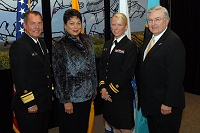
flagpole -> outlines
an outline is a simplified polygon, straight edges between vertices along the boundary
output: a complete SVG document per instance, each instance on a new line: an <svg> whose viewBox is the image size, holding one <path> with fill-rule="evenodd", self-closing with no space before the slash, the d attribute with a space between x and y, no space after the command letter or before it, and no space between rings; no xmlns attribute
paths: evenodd
<svg viewBox="0 0 200 133"><path fill-rule="evenodd" d="M43 27L44 35L43 33L44 37L44 40L46 44L49 51L50 54L52 50L52 34L51 19L51 14L50 10L51 12L50 6L51 8L50 4L50 0L42 0L42 6L43 22L44 22Z"/></svg>
<svg viewBox="0 0 200 133"><path fill-rule="evenodd" d="M111 32L110 27L110 0L104 0L104 14L105 22L104 20L105 24L105 32L104 30L105 36L105 41L112 39L111 38L111 34L110 30Z"/></svg>
<svg viewBox="0 0 200 133"><path fill-rule="evenodd" d="M169 10L169 14L170 18L172 17L171 14L171 0L168 0L168 5L169 9L167 10ZM169 23L169 27L171 28L171 20Z"/></svg>
<svg viewBox="0 0 200 133"><path fill-rule="evenodd" d="M32 10L31 3L30 5L30 0L28 0L28 7L30 11Z"/></svg>

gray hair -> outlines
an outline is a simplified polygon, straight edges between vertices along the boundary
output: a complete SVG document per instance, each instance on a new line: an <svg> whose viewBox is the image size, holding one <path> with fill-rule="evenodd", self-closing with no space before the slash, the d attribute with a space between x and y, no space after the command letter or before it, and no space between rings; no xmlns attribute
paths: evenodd
<svg viewBox="0 0 200 133"><path fill-rule="evenodd" d="M43 19L41 13L39 11L35 11L31 10L33 11L28 11L24 13L24 23L27 23L29 14L34 14L35 16L39 15L41 18L42 19Z"/></svg>
<svg viewBox="0 0 200 133"><path fill-rule="evenodd" d="M168 12L166 8L161 6L155 6L151 8L150 8L147 13L147 18L149 18L149 14L155 11L156 11L160 10L161 11L164 18L166 20L170 21L169 13Z"/></svg>

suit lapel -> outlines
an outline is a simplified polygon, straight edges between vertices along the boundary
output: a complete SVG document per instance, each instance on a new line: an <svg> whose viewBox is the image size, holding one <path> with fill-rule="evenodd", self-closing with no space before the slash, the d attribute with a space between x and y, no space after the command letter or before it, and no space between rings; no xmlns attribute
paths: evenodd
<svg viewBox="0 0 200 133"><path fill-rule="evenodd" d="M144 52L151 38L152 34L151 35L150 37L149 35L148 41L146 41L142 50L143 54L142 52L142 61L145 65L145 61L146 63L150 58L151 60L151 58L155 53L158 49L159 51L159 49L163 44L163 42L168 34L169 34L170 31L168 27L167 29L164 33L154 45L147 55L146 56L144 60L143 62L143 60Z"/></svg>
<svg viewBox="0 0 200 133"><path fill-rule="evenodd" d="M148 34L150 35L146 37L147 39L146 38L143 44L143 47L141 48L140 55L140 62L143 63L144 62L143 59L145 50L152 36L152 34Z"/></svg>

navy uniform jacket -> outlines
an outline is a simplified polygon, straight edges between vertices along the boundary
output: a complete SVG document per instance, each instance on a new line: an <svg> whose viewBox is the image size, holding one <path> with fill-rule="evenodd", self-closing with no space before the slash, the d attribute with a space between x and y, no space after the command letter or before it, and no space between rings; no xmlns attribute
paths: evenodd
<svg viewBox="0 0 200 133"><path fill-rule="evenodd" d="M144 52L152 36L152 33L145 39L144 44L140 52L139 60L140 62L140 71L139 75L140 81L139 79L140 86L138 90L139 92L139 100L142 110L142 112L146 115L156 116L161 115L161 104L172 107L172 113L178 112L182 110L185 106L185 98L184 93L183 84L185 69L185 51L184 46L181 40L171 29L167 28L167 29L157 42L155 44L146 56L144 60L143 59Z"/></svg>
<svg viewBox="0 0 200 133"><path fill-rule="evenodd" d="M29 37L25 32L18 40L13 42L10 48L10 62L13 80L14 83L16 88L16 93L13 97L12 108L15 111L21 111L21 114L23 111L27 112L29 107L30 107L36 104L38 107L38 112L40 112L49 111L52 107L52 88L51 73L50 58L48 50L44 42L40 38L39 41L40 43L44 52L44 56L42 53L40 47L35 43L31 37Z"/></svg>
<svg viewBox="0 0 200 133"><path fill-rule="evenodd" d="M111 54L110 55L110 50L114 40L110 40L105 43L103 48L99 69L100 81L99 83L100 89L105 88L107 89L107 91L112 98L112 100L118 99L128 99L133 98L133 89L131 83L131 81L134 76L135 69L137 58L137 48L133 41L129 40L126 35L118 43L113 50Z"/></svg>

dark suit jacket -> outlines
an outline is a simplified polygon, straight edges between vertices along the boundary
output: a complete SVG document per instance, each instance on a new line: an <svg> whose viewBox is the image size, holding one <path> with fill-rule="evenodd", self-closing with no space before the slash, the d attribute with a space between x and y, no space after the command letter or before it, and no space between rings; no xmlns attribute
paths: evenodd
<svg viewBox="0 0 200 133"><path fill-rule="evenodd" d="M180 111L185 107L185 98L184 93L183 84L185 69L185 51L184 46L180 38L171 30L168 27L167 29L150 51L146 56L144 60L143 59L144 52L152 36L152 34L145 38L144 44L140 52L139 61L140 61L139 74L139 101L144 115L150 115L152 116L161 115L161 104L163 104L172 107L172 113Z"/></svg>
<svg viewBox="0 0 200 133"><path fill-rule="evenodd" d="M111 54L110 55L110 50L114 40L110 40L106 42L103 48L100 64L99 68L100 82L99 84L100 88L106 88L109 94L110 95L111 95L113 100L116 99L128 99L133 98L133 89L131 85L131 81L134 75L137 58L137 48L133 41L129 40L126 36L122 38L120 42L116 45Z"/></svg>
<svg viewBox="0 0 200 133"><path fill-rule="evenodd" d="M13 42L10 48L10 62L13 80L14 83L16 87L16 94L14 94L13 99L12 107L14 111L19 111L23 112L23 111L27 112L29 107L30 107L36 104L38 107L38 112L50 111L52 104L52 88L51 73L50 58L48 50L44 42L40 38L39 41L40 43L44 52L44 56L42 53L40 48L28 35L24 33L18 40Z"/></svg>

